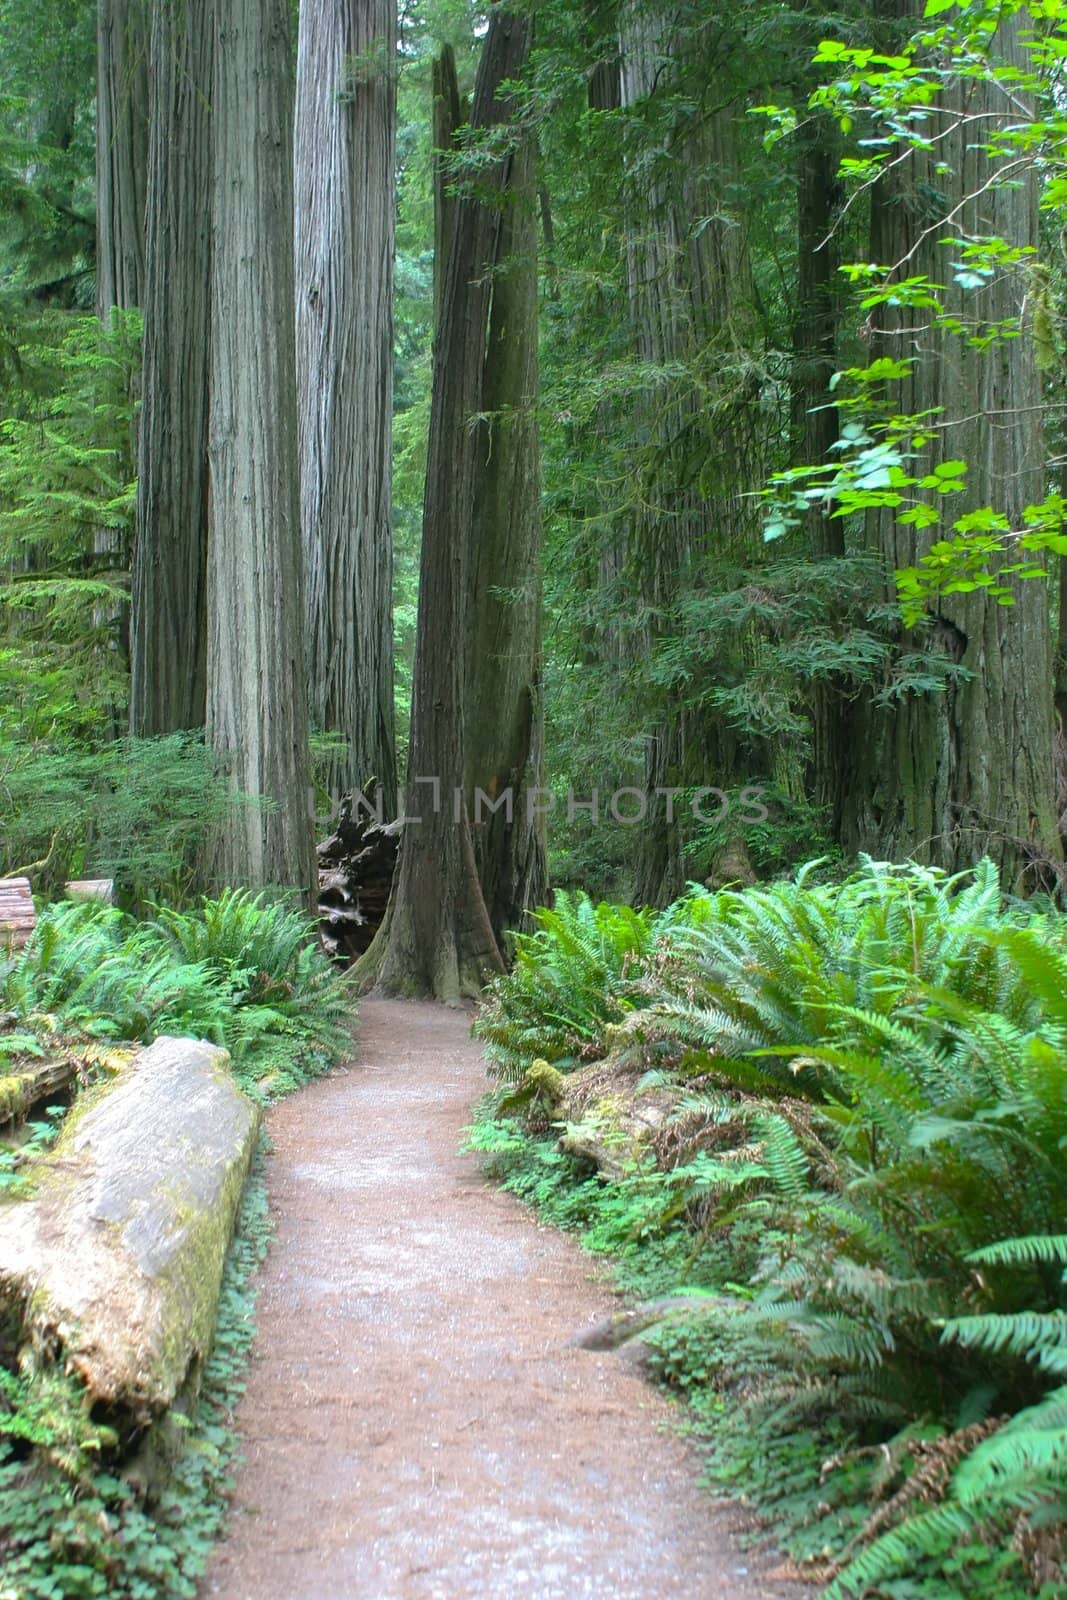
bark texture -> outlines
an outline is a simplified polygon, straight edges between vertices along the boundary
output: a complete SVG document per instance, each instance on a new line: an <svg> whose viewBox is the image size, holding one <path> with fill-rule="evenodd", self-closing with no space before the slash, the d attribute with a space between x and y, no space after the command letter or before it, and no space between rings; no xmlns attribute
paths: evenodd
<svg viewBox="0 0 1067 1600"><path fill-rule="evenodd" d="M432 62L432 102L434 229L434 329L439 331L441 324L441 307L445 278L445 267L448 262L454 224L455 198L451 191L448 157L453 153L456 131L466 118L467 108L461 102L454 49L446 44Z"/></svg>
<svg viewBox="0 0 1067 1600"><path fill-rule="evenodd" d="M208 472L208 408L211 235L211 101L210 0L157 0L152 9L150 49L150 121L143 383L136 534L132 568L131 732L145 736L205 725Z"/></svg>
<svg viewBox="0 0 1067 1600"><path fill-rule="evenodd" d="M496 163L479 171L478 193L457 196L440 303L440 324L435 346L413 691L407 813L422 820L406 825L396 882L386 921L356 972L363 983L378 981L386 992L430 994L455 1004L502 964L479 879L465 803L467 772L466 663L472 616L471 528L478 502L478 452L473 448L470 421L481 409L492 300L492 269L497 262L516 148L513 137ZM520 73L529 48L530 20L499 9L492 13L480 61L471 116L473 129L494 129L511 121L513 110L500 86Z"/></svg>
<svg viewBox="0 0 1067 1600"><path fill-rule="evenodd" d="M110 309L144 306L148 123L148 20L144 0L97 0L97 135L96 142L97 232L96 266L98 315L106 322Z"/></svg>
<svg viewBox="0 0 1067 1600"><path fill-rule="evenodd" d="M97 0L96 279L96 314L106 328L111 322L113 308L143 308L145 287L145 245L148 127L148 18L144 0ZM130 569L132 541L127 530L100 526L93 537L96 554L110 556L115 575L123 579ZM109 629L109 647L120 651L124 659L129 655L129 605L124 601L113 610L100 610L96 622ZM137 472L137 424L133 423L116 462L116 474L124 484L132 482ZM129 394L134 401L140 393L140 373L132 373ZM116 729L122 724L118 708L112 708L112 724Z"/></svg>
<svg viewBox="0 0 1067 1600"><path fill-rule="evenodd" d="M0 1077L0 1125L20 1121L34 1107L49 1098L66 1093L78 1076L80 1061L72 1055L65 1058L38 1064Z"/></svg>
<svg viewBox="0 0 1067 1600"><path fill-rule="evenodd" d="M479 419L468 440L475 454L475 505L471 525L470 584L466 671L466 780L476 863L488 913L498 943L509 930L520 930L526 913L545 901L548 887L544 817L530 799L543 782L543 711L541 685L542 552L543 538L539 431L536 410L539 389L537 244L535 162L532 138L526 135L516 138L495 249Z"/></svg>
<svg viewBox="0 0 1067 1600"><path fill-rule="evenodd" d="M831 403L830 378L837 368L838 286L839 247L837 227L843 195L837 172L840 151L831 119L813 113L796 134L797 232L798 277L791 380L793 461L797 466L829 461L838 435L838 412ZM837 838L841 825L852 707L852 685L833 679L813 684L810 705L811 737L811 786L816 804L826 809L831 834ZM844 521L819 504L808 511L806 531L810 553L816 560L836 560L845 556Z"/></svg>
<svg viewBox="0 0 1067 1600"><path fill-rule="evenodd" d="M224 1052L198 1041L160 1037L83 1109L75 1109L57 1145L34 1165L32 1198L0 1204L0 1305L18 1338L80 1376L93 1402L106 1405L127 1428L142 1428L168 1408L190 1380L210 1347L225 1256L256 1138L259 1114L232 1081Z"/></svg>
<svg viewBox="0 0 1067 1600"><path fill-rule="evenodd" d="M909 854L952 868L966 867L987 852L1002 865L1009 883L1030 866L1039 879L1061 855L1055 805L1051 639L1046 585L1032 580L1015 582L1015 605L1003 608L981 593L945 595L923 629L901 645L947 656L971 675L940 693L914 694L884 710L869 706L857 739L843 843L897 860ZM904 414L940 407L936 444L923 469L949 459L967 461L967 494L953 497L948 520L988 505L1005 514L1012 529L1022 527L1024 507L1043 498L1042 387L1030 338L1000 340L984 351L943 333L925 334L921 313L878 308L879 352L916 359L898 404ZM1015 246L1038 245L1036 174L1032 166L1015 166L1007 182L997 180L983 144L995 138L998 125L1018 122L1018 109L990 77L947 88L944 103L978 122L963 120L937 144L937 175L918 151L878 185L873 201L871 261L900 264L900 275L925 273L938 284L949 280L945 212L954 209L953 227L966 234L1007 238ZM946 309L968 320L999 323L1020 316L1026 285L1023 274L1004 270L981 292L945 291ZM870 516L870 536L891 569L912 565L942 533L937 527L921 532L897 523L889 511ZM992 57L1020 69L1019 18L1005 20L992 46ZM893 1L886 20L911 13Z"/></svg>
<svg viewBox="0 0 1067 1600"><path fill-rule="evenodd" d="M386 915L399 851L401 828L399 823L379 823L356 813L348 802L343 802L334 834L317 846L319 887L318 898L319 935L326 952L345 966L367 952Z"/></svg>
<svg viewBox="0 0 1067 1600"><path fill-rule="evenodd" d="M208 613L208 727L216 758L235 788L260 803L233 809L220 838L216 869L223 882L285 885L310 899L314 881L309 794L303 595L296 440L290 14L286 0L233 0L215 11L213 250L211 314L210 505Z"/></svg>
<svg viewBox="0 0 1067 1600"><path fill-rule="evenodd" d="M26 876L0 879L0 952L7 953L11 950L21 948L31 936L36 925L36 912L30 881Z"/></svg>
<svg viewBox="0 0 1067 1600"><path fill-rule="evenodd" d="M759 376L747 353L755 344L749 331L755 300L745 220L735 212L729 188L739 173L733 112L729 109L689 118L672 130L666 155L651 151L641 117L657 118L657 98L672 91L673 29L670 10L628 0L620 8L621 104L636 114L636 149L629 159L627 274L636 352L651 374L638 419L643 459L640 508L634 520L624 563L649 622L639 650L649 654L672 625L669 612L679 593L702 581L708 555L743 564L759 547L758 502L752 497L765 477L758 408ZM645 713L647 821L640 832L633 890L637 903L662 904L679 895L685 887L684 834L670 822L657 789L727 783L735 740L717 720L670 703L655 703ZM655 374L680 367L686 375L657 382ZM719 664L708 662L711 680Z"/></svg>
<svg viewBox="0 0 1067 1600"><path fill-rule="evenodd" d="M295 122L296 337L301 504L306 580L309 711L315 727L343 735L348 751L332 760L327 782L334 798L378 780L390 817L397 807L393 691L391 465L395 144L396 138L396 11L391 0L304 0L300 10Z"/></svg>

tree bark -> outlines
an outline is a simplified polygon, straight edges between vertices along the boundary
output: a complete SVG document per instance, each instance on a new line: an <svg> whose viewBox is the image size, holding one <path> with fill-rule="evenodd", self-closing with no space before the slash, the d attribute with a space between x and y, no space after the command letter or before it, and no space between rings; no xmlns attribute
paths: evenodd
<svg viewBox="0 0 1067 1600"><path fill-rule="evenodd" d="M148 137L148 21L144 0L97 0L96 313L105 330L111 323L113 309L143 308L145 287L145 237ZM110 556L115 573L123 578L129 571L132 541L127 530L101 526L94 536L95 553ZM119 650L124 661L129 657L129 606L125 601L98 614L98 623L109 628L108 648ZM133 424L116 464L119 480L129 484L137 475L137 423ZM130 394L135 401L140 391L140 372L131 375ZM122 725L117 707L111 711L114 731Z"/></svg>
<svg viewBox="0 0 1067 1600"><path fill-rule="evenodd" d="M303 594L296 445L290 12L286 0L232 0L215 8L213 255L211 314L210 501L208 612L208 727L216 758L234 788L261 803L233 808L222 829L215 866L223 881L287 886L310 900L314 883L309 788Z"/></svg>
<svg viewBox="0 0 1067 1600"><path fill-rule="evenodd" d="M433 141L432 170L434 213L434 327L436 335L441 326L442 299L454 225L455 198L451 191L451 177L446 158L453 153L456 131L465 119L467 108L461 102L454 49L446 44L432 62L432 137Z"/></svg>
<svg viewBox="0 0 1067 1600"><path fill-rule="evenodd" d="M206 717L206 605L207 581L209 316L211 248L211 21L208 0L157 0L152 11L149 69L151 81L143 377L136 535L132 567L131 732L143 736L202 727Z"/></svg>
<svg viewBox="0 0 1067 1600"><path fill-rule="evenodd" d="M96 154L97 202L97 314L106 324L111 307L127 308L144 306L148 122L148 21L143 0L97 0L97 131Z"/></svg>
<svg viewBox="0 0 1067 1600"><path fill-rule="evenodd" d="M857 739L843 843L897 860L909 854L957 870L988 853L1000 864L1009 884L1032 867L1028 882L1047 882L1050 865L1061 858L1054 799L1052 668L1048 594L1043 582L1014 581L1014 606L1002 607L982 593L945 595L923 630L902 640L902 648L942 653L971 674L940 692L913 694L885 708L867 705ZM967 461L967 493L952 497L950 518L990 505L1020 529L1025 507L1044 498L1045 462L1039 417L1043 393L1031 339L999 340L984 352L943 332L924 336L914 309L878 308L878 353L916 359L893 405L906 415L936 409L936 443L920 465L928 473L941 459ZM947 279L944 210L955 207L954 224L964 235L1007 238L1014 247L1038 245L1036 174L1032 166L1012 170L1011 182L998 181L984 147L1002 122L1017 122L1018 113L991 76L946 89L945 104L980 117L978 134L962 122L937 143L937 174L922 151L878 183L873 199L871 261L900 264L901 275L925 273L936 283ZM1007 268L976 294L950 288L943 295L946 311L992 325L1020 316L1025 286L1024 276ZM920 533L880 510L869 517L869 536L891 570L913 565L943 533L936 527ZM1018 69L1025 65L1018 41L1021 17L1004 21L991 49L994 58ZM916 15L913 7L893 4L884 16Z"/></svg>
<svg viewBox="0 0 1067 1600"><path fill-rule="evenodd" d="M836 289L840 250L836 235L842 192L837 173L839 154L837 135L829 118L814 112L797 132L797 294L791 380L793 459L795 466L829 461L838 435L838 412L831 402L830 380L837 367L837 335L839 311ZM810 704L811 736L811 788L816 804L825 810L831 835L838 836L845 802L841 787L846 774L851 708L847 685L831 679L814 684ZM818 503L808 512L805 530L811 555L817 560L838 560L845 556L844 522Z"/></svg>
<svg viewBox="0 0 1067 1600"><path fill-rule="evenodd" d="M465 676L466 776L475 858L487 911L498 943L546 898L548 886L544 814L530 799L543 784L543 707L541 687L542 550L543 540L539 429L538 300L535 154L531 136L517 135L492 270L489 322L478 422L469 441L475 453L476 493L471 535L468 643Z"/></svg>
<svg viewBox="0 0 1067 1600"><path fill-rule="evenodd" d="M77 1079L81 1063L74 1054L57 1060L37 1064L0 1077L0 1125L20 1121L36 1106L52 1097L65 1093Z"/></svg>
<svg viewBox="0 0 1067 1600"><path fill-rule="evenodd" d="M626 555L627 576L650 620L642 654L651 653L674 626L669 611L684 590L706 581L705 566L712 553L742 565L760 549L758 502L754 497L765 478L764 443L758 418L758 386L745 352L755 344L750 331L755 297L745 221L732 213L728 187L739 171L733 112L716 109L701 119L692 115L672 132L671 160L648 168L647 141L639 124L631 170L627 249L628 286L636 352L652 373L685 366L686 378L662 378L639 411L645 477ZM683 892L686 878L683 829L670 821L659 789L728 784L736 740L718 718L677 707L670 692L645 711L647 820L640 830L633 890L636 903L663 904ZM669 11L628 0L620 7L621 101L639 116L672 90L673 25Z"/></svg>
<svg viewBox="0 0 1067 1600"><path fill-rule="evenodd" d="M160 1037L109 1085L73 1111L56 1146L32 1165L32 1198L0 1204L0 1308L5 1329L14 1321L19 1339L81 1378L92 1403L104 1405L127 1432L142 1428L164 1412L192 1379L210 1347L225 1257L256 1139L259 1113L235 1085L224 1052L199 1041Z"/></svg>
<svg viewBox="0 0 1067 1600"><path fill-rule="evenodd" d="M296 334L301 509L306 578L309 711L315 727L343 735L348 749L330 761L327 783L333 799L378 780L389 816L395 814L397 796L393 688L391 478L394 215L396 115L396 14L391 0L305 0L300 9L295 125Z"/></svg>
<svg viewBox="0 0 1067 1600"><path fill-rule="evenodd" d="M500 159L478 171L478 190L456 198L435 346L412 708L407 813L422 820L406 825L392 900L382 930L356 970L358 982L378 982L385 992L430 994L454 1005L503 965L479 880L466 807L467 737L465 642L472 624L471 528L478 508L479 453L472 445L471 421L481 409L492 300L492 284L517 149L514 133ZM500 87L521 72L529 48L530 20L498 9L491 16L479 66L471 118L473 130L499 128L513 119L513 109Z"/></svg>

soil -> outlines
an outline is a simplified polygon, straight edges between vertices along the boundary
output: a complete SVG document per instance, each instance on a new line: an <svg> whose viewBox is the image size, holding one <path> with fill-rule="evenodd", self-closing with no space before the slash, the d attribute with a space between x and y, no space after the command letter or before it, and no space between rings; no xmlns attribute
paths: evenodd
<svg viewBox="0 0 1067 1600"><path fill-rule="evenodd" d="M237 1420L244 1448L229 1526L201 1592L225 1600L743 1600L801 1595L797 1586L773 1583L736 1542L736 1520L699 1489L699 1462L677 1432L677 1412L625 1358L567 1344L618 1305L593 1259L484 1179L476 1157L457 1153L472 1105L486 1085L484 1063L464 1015L433 1006L370 999L361 1005L357 1066L315 1084L271 1111L268 1184L276 1234L261 1277L253 1361Z"/></svg>

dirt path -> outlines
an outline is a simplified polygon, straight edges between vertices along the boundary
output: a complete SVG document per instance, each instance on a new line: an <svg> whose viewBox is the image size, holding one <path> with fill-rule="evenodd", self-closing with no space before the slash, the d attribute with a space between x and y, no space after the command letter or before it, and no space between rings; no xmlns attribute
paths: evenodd
<svg viewBox="0 0 1067 1600"><path fill-rule="evenodd" d="M361 1007L358 1067L312 1086L272 1112L268 1178L277 1235L263 1273L254 1361L238 1419L246 1450L229 1531L201 1593L229 1600L701 1600L764 1600L783 1591L756 1578L721 1518L697 1489L695 1462L668 1427L669 1407L619 1356L566 1347L566 1339L610 1310L609 1290L590 1281L591 1261L571 1241L537 1224L514 1199L486 1185L474 1158L457 1156L461 1130L484 1083L484 1069L465 1017L430 1006L371 1001Z"/></svg>

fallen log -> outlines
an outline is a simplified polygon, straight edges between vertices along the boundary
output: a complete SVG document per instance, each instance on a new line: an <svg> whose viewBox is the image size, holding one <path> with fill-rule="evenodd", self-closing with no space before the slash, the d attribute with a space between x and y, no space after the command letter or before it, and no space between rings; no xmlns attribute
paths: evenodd
<svg viewBox="0 0 1067 1600"><path fill-rule="evenodd" d="M559 1146L567 1153L592 1164L606 1177L616 1182L625 1176L644 1153L653 1148L655 1139L674 1114L684 1091L676 1084L642 1087L643 1070L626 1052L588 1065L564 1077L555 1116L563 1125Z"/></svg>
<svg viewBox="0 0 1067 1600"><path fill-rule="evenodd" d="M36 913L29 881L26 877L0 879L0 953L22 949L36 926Z"/></svg>
<svg viewBox="0 0 1067 1600"><path fill-rule="evenodd" d="M114 904L114 879L87 879L68 881L65 885L65 897L72 900Z"/></svg>
<svg viewBox="0 0 1067 1600"><path fill-rule="evenodd" d="M228 1073L225 1052L200 1041L161 1037L72 1111L56 1146L29 1166L30 1198L0 1202L0 1324L17 1347L31 1346L38 1360L59 1362L82 1379L92 1403L102 1404L121 1431L144 1428L165 1411L196 1375L211 1344L223 1267L256 1137L259 1115Z"/></svg>
<svg viewBox="0 0 1067 1600"><path fill-rule="evenodd" d="M4 1076L0 1076L0 1126L21 1120L34 1106L63 1095L77 1079L81 1063L78 1057L70 1055L59 1059L43 1062Z"/></svg>

